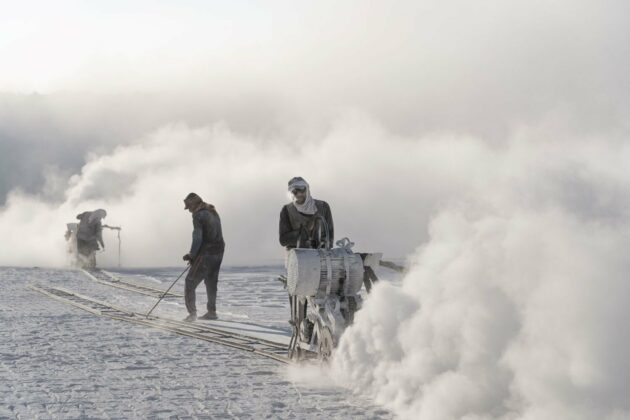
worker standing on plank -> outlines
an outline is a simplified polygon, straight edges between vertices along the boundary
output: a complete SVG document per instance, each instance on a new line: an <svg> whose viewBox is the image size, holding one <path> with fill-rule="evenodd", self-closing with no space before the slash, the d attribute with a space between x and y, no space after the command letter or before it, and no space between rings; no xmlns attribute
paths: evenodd
<svg viewBox="0 0 630 420"><path fill-rule="evenodd" d="M209 320L217 319L216 308L216 300L218 277L224 253L225 245L222 233L221 220L214 206L205 202L195 193L191 193L184 199L185 207L192 215L193 225L192 244L189 252L182 258L191 264L191 268L185 280L185 303L189 314L183 321L192 322L197 319L196 302L196 296L195 292L198 285L203 280L205 284L208 298L206 314L199 318Z"/></svg>
<svg viewBox="0 0 630 420"><path fill-rule="evenodd" d="M76 235L77 241L77 247L80 266L88 268L96 268L96 263L95 254L97 250L106 248L102 236L102 220L107 216L107 212L103 209L99 209L94 211L82 213L76 216L79 221L78 227Z"/></svg>

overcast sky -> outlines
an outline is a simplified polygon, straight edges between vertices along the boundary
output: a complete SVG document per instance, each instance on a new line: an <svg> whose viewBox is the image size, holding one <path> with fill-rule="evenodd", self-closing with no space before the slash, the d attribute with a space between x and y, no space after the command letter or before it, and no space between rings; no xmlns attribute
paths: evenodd
<svg viewBox="0 0 630 420"><path fill-rule="evenodd" d="M228 170L234 185L255 184L256 198L270 208L251 224L267 226L268 243L255 255L274 259L276 210L286 199L284 183L298 173L318 182L312 189L318 197L335 201L334 212L349 232L401 257L426 241L428 221L439 209L463 198L471 172L486 178L479 154L507 153L516 141L543 148L551 142L578 148L599 142L599 150L623 144L628 135L630 100L630 28L627 1L462 1L448 2L427 1L373 2L215 1L5 2L0 19L0 53L4 59L0 75L0 204L4 204L4 223L10 223L8 214L28 212L7 204L10 196L64 209L57 222L73 220L74 212L90 205L113 206L123 198L143 206L151 198L138 189L115 193L122 180L132 179L145 186L156 173L173 181L172 196L160 197L158 203L177 201L195 185L211 202L220 197L227 212L249 207L248 198L236 190L224 191L216 178L202 183L198 171L212 172L235 151L256 158L247 147L260 148L275 169L268 181L244 169L253 167L245 158ZM173 161L148 166L141 152L123 168L116 162L139 148L165 152ZM226 131L234 146L219 156L216 148L199 157L197 153ZM173 135L166 143L189 142L189 150L164 151L161 145L165 131ZM576 195L562 193L584 208L592 208L586 189ZM246 230L237 219L226 213L224 220L233 232ZM580 183L564 175L562 192ZM251 245L243 234L234 247L244 249ZM405 217L390 216L392 206L406 212ZM137 263L154 264L164 259L139 258ZM95 176L101 164L108 176ZM503 162L488 154L486 162ZM130 224L135 219L118 214Z"/></svg>
<svg viewBox="0 0 630 420"><path fill-rule="evenodd" d="M630 3L626 0L553 0L251 1L0 1L0 266L63 266L66 262L65 225L86 209L107 208L107 223L122 226L124 266L183 266L182 255L188 252L192 225L181 199L193 190L218 207L226 241L225 264L280 263L285 255L277 236L279 210L288 200L285 182L298 174L310 181L314 196L331 204L337 238L350 236L359 251L383 252L386 258L408 257L413 268L399 289L382 287L372 294L340 348L339 374L405 418L439 419L629 419L630 340L624 323L628 316L628 250L630 246ZM117 263L116 236L106 231L107 250L97 258L104 267Z"/></svg>

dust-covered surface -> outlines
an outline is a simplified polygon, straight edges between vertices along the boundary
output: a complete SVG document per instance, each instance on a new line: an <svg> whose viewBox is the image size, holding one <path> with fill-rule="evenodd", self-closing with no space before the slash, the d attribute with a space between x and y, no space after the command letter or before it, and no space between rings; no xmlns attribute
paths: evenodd
<svg viewBox="0 0 630 420"><path fill-rule="evenodd" d="M47 284L60 286L140 312L151 307L156 299L95 283L79 271L14 268L0 268L0 280L3 291L0 300L0 418L148 418L152 417L235 418L392 418L391 414L348 390L336 387L309 386L291 382L285 367L271 360L211 343L96 316L82 310L48 298L27 288L28 284ZM218 308L221 318L255 323L288 330L287 295L275 278L281 268L276 267L238 269L226 268L220 278ZM178 274L178 268L113 272L142 283L166 288ZM158 307L156 314L177 318L187 315L181 300L171 298ZM199 286L197 298L200 314L205 302L204 286ZM183 279L173 289L183 292Z"/></svg>

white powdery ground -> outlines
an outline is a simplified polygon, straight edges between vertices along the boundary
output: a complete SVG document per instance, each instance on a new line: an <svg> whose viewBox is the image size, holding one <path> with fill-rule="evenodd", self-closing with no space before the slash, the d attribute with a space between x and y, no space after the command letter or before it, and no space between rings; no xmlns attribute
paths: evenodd
<svg viewBox="0 0 630 420"><path fill-rule="evenodd" d="M286 368L270 360L218 345L100 317L50 299L26 288L30 283L51 284L64 287L139 311L151 306L155 299L94 283L77 271L12 268L0 268L0 281L3 291L0 302L0 418L149 418L153 417L208 418L390 418L391 414L370 404L366 399L336 387L311 387L287 381ZM263 324L286 328L286 293L274 283L274 269L226 269L220 284L219 311L225 313L224 317L242 320L245 315L253 322L269 317ZM160 315L185 316L184 307L173 302L159 307ZM154 270L149 274L165 286L174 279L175 270ZM200 285L198 303L205 303L205 295ZM174 288L181 292L183 283Z"/></svg>

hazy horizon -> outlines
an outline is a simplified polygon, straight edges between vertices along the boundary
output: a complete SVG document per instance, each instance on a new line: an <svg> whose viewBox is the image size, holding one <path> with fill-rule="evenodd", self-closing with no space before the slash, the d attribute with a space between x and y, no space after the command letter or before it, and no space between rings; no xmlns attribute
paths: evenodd
<svg viewBox="0 0 630 420"><path fill-rule="evenodd" d="M190 246L191 220L181 201L192 190L216 206L222 219L226 243L225 265L240 265L282 260L284 252L278 241L278 216L288 198L286 182L298 174L310 182L313 196L331 204L337 239L348 236L360 251L384 252L386 258L406 258L412 269L399 288L378 288L341 344L335 371L404 418L441 419L629 419L629 341L622 322L627 316L630 197L630 21L630 2L500 1L273 2L82 2L68 0L51 3L28 1L8 5L0 18L0 54L0 239L0 265L62 267L66 263L64 228L81 210L108 209L106 223L123 226L123 266L177 266ZM99 261L109 266L117 264L116 239L112 234Z"/></svg>

